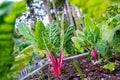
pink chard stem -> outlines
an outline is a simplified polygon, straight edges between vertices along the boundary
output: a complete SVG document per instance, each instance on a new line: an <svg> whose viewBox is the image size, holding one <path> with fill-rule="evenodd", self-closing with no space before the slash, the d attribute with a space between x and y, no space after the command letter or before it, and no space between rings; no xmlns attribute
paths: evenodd
<svg viewBox="0 0 120 80"><path fill-rule="evenodd" d="M61 75L62 71L62 67L63 57L64 57L62 52L60 52L60 54L59 58L56 58L55 55L54 57L52 53L50 53L49 58L53 65L53 67L51 67L52 72L53 70L54 75L59 77Z"/></svg>

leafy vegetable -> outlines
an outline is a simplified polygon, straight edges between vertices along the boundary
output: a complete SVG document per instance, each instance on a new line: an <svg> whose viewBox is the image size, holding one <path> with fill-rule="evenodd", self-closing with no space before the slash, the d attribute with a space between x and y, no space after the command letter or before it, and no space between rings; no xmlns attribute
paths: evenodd
<svg viewBox="0 0 120 80"><path fill-rule="evenodd" d="M101 41L97 43L96 47L99 52L102 56L105 56L106 53L107 43L105 40L101 40Z"/></svg>
<svg viewBox="0 0 120 80"><path fill-rule="evenodd" d="M104 68L110 70L111 72L115 70L115 63L111 62L110 62L106 65L104 65Z"/></svg>
<svg viewBox="0 0 120 80"><path fill-rule="evenodd" d="M58 27L59 29L58 24L58 23L54 21L53 22L52 24L49 28L48 26L47 33L48 31L49 40L51 43L52 45L53 43L52 48L53 49L51 49L53 53L59 53L60 51L60 35Z"/></svg>
<svg viewBox="0 0 120 80"><path fill-rule="evenodd" d="M71 24L65 32L65 35L64 32L64 27L60 29L61 32L59 32L59 29L58 24L54 21L51 26L47 27L44 27L43 23L40 21L38 21L36 25L36 30L34 35L37 43L38 48L42 50L47 50L47 48L50 52L51 50L53 54L59 53L61 48L61 45L63 45L63 49L64 48L66 52L71 53L73 51L73 47L71 39L71 38L73 34L74 28L73 24L72 26ZM60 25L63 26L65 25Z"/></svg>
<svg viewBox="0 0 120 80"><path fill-rule="evenodd" d="M29 42L34 43L34 36L33 31L29 29L26 23L19 23L18 26L18 30L21 35L23 35L23 37L27 40L29 40Z"/></svg>
<svg viewBox="0 0 120 80"><path fill-rule="evenodd" d="M36 30L34 34L37 44L38 48L42 50L48 50L53 52L54 53L60 52L59 51L60 37L58 31L57 23L55 23L51 26L48 28L43 26L45 25L41 22L43 21L38 21L36 25Z"/></svg>
<svg viewBox="0 0 120 80"><path fill-rule="evenodd" d="M84 20L85 24L85 27L81 30L83 31L77 30L76 31L76 37L74 37L72 38L74 43L76 43L74 44L78 46L76 46L78 50L80 50L82 53L83 49L81 48L84 48L84 50L89 51L95 47L98 41L99 42L100 41L102 37L102 33L100 27L97 27L92 21L89 17L85 16Z"/></svg>
<svg viewBox="0 0 120 80"><path fill-rule="evenodd" d="M45 50L43 49L45 49L44 40L43 39L44 35L43 35L45 31L45 27L43 23L41 22L43 21L37 21L36 26L36 27L35 31L34 36L36 40L38 48Z"/></svg>
<svg viewBox="0 0 120 80"><path fill-rule="evenodd" d="M72 41L72 39L71 39L73 35L74 29L74 25L70 24L72 25L69 25L67 30L65 34L64 46L65 50L69 53L74 53L74 47Z"/></svg>

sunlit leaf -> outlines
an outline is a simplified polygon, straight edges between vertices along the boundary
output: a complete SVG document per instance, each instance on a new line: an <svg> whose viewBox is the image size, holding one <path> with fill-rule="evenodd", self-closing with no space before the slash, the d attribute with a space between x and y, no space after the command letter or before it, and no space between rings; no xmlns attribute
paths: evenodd
<svg viewBox="0 0 120 80"><path fill-rule="evenodd" d="M21 35L23 35L23 37L27 40L34 41L34 35L32 30L28 28L27 24L25 23L19 23L18 26L18 30Z"/></svg>
<svg viewBox="0 0 120 80"><path fill-rule="evenodd" d="M83 13L87 14L88 16L94 18L98 19L103 12L105 11L108 6L109 6L110 2L106 0L69 0L72 4L77 6L82 9ZM99 11L98 12L98 10L99 10Z"/></svg>

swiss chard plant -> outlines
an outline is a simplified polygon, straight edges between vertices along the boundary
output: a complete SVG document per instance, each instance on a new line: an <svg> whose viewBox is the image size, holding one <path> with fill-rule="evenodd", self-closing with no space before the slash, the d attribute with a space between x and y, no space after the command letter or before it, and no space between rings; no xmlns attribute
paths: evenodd
<svg viewBox="0 0 120 80"><path fill-rule="evenodd" d="M109 63L103 66L103 68L107 69L111 72L113 72L115 69L116 64L113 62L109 62Z"/></svg>
<svg viewBox="0 0 120 80"><path fill-rule="evenodd" d="M95 48L97 43L101 40L102 36L101 31L101 29L93 23L91 19L86 16L85 17L84 21L85 23L85 27L81 30L83 31L77 30L76 31L76 36L74 37L72 37L72 41L73 41L78 51L78 52L82 53L86 51L88 52Z"/></svg>
<svg viewBox="0 0 120 80"><path fill-rule="evenodd" d="M53 24L51 26L45 27L43 23L40 21L38 21L36 25L36 30L34 34L35 40L37 44L37 47L41 50L47 50L47 49L53 53L54 54L59 53L60 51L61 46L60 46L62 43L64 51L68 53L69 53L73 52L74 48L73 50L73 44L71 40L72 36L73 36L74 26L75 25L70 25L66 31L62 29L64 29L64 27L62 28L60 28L56 22L53 22Z"/></svg>
<svg viewBox="0 0 120 80"><path fill-rule="evenodd" d="M71 39L73 34L74 28L73 24L72 26L71 24L65 32L64 27L64 18L62 18L61 27L58 27L58 24L56 22L52 22L54 23L50 26L49 27L45 27L41 21L38 21L37 24L35 34L35 38L39 49L41 50L45 50L47 51L46 55L47 53L48 57L51 61L53 65L52 70L53 72L56 76L60 76L61 75L62 67L63 54L64 52L68 52L68 53L72 52L73 48L72 50L73 47ZM60 53L59 59L57 58L57 54L55 53Z"/></svg>
<svg viewBox="0 0 120 80"><path fill-rule="evenodd" d="M73 35L74 28L74 24L73 26L72 24L67 27L65 31L64 19L62 18L63 19L61 23L61 27L58 26L57 22L53 21L52 25L48 26L45 27L43 23L41 22L43 21L37 21L35 28L35 32L34 32L28 28L29 27L25 24L27 23L20 23L18 28L19 34L20 32L21 36L22 34L25 40L24 41L29 43L31 44L20 52L23 52L28 51L29 49L29 54L32 49L35 53L46 54L48 58L51 54L56 60L56 58L60 52L69 54L70 52L70 54L74 52L74 47L71 39ZM31 50L28 48L31 47ZM51 53L50 55L48 54Z"/></svg>

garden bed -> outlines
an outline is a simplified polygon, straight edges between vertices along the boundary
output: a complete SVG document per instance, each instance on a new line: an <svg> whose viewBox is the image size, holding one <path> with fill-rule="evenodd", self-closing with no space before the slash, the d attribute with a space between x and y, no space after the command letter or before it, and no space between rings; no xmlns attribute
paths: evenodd
<svg viewBox="0 0 120 80"><path fill-rule="evenodd" d="M81 55L70 57L64 59L62 67L63 67L62 71L62 75L59 77L55 77L53 73L51 71L50 67L51 65L49 64L45 66L37 71L23 79L26 80L42 80L40 79L41 75L40 77L40 72L42 72L42 74L45 79L46 80L50 80L48 79L53 80L81 80L80 77L73 64L73 59L77 60L77 62L80 68L81 69L85 79L88 80L120 80L120 65L117 65L114 71L112 72L110 72L110 71L103 68L103 65L106 63L102 63L94 65L93 66L92 62L88 61L87 58L87 54L84 54L83 56L83 53L81 57Z"/></svg>

